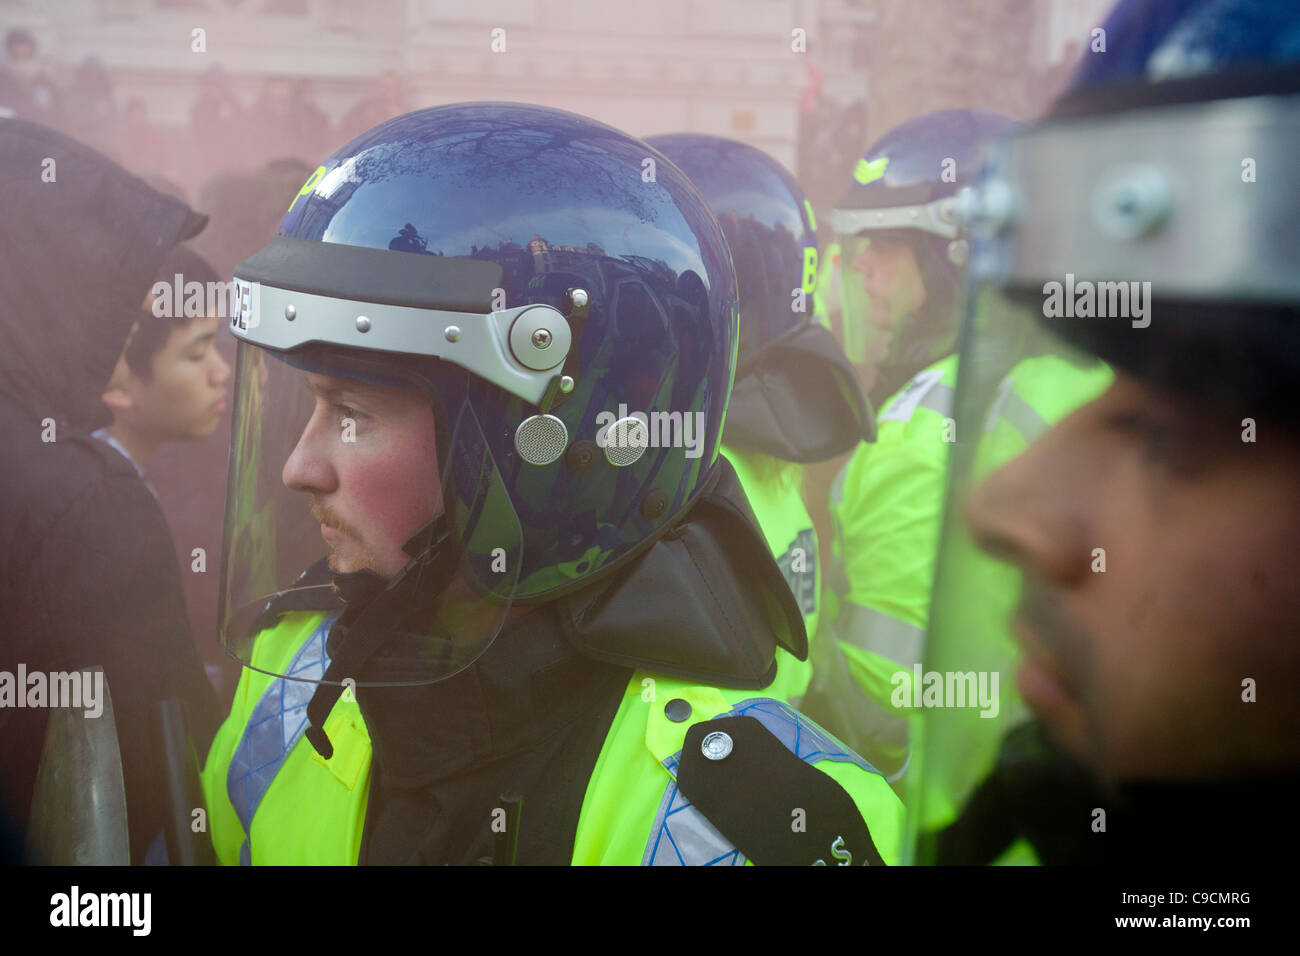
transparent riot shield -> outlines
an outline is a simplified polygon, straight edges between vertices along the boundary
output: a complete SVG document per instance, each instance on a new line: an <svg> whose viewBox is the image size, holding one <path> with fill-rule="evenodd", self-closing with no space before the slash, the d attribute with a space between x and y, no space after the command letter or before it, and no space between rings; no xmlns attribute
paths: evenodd
<svg viewBox="0 0 1300 956"><path fill-rule="evenodd" d="M1113 377L1108 366L1067 346L1045 330L1033 311L1042 303L1008 297L989 284L971 291L959 349L958 381L953 410L956 438L951 450L947 495L923 664L908 686L913 718L914 747L908 792L910 861L918 864L984 862L943 858L937 833L960 817L975 791L991 772L1009 735L1033 715L1016 688L1021 652L1012 632L1012 619L1021 600L1021 577L1016 568L978 550L967 522L966 505L971 492L984 479L1021 454L1071 412L1104 392ZM1029 848L1011 846L1002 862L1034 862Z"/></svg>
<svg viewBox="0 0 1300 956"><path fill-rule="evenodd" d="M32 799L25 851L28 863L56 866L83 865L130 865L130 845L124 777L112 698L107 682L102 676L102 712L98 716L76 708L55 708L51 709ZM102 673L100 666L73 673L79 681L84 673Z"/></svg>

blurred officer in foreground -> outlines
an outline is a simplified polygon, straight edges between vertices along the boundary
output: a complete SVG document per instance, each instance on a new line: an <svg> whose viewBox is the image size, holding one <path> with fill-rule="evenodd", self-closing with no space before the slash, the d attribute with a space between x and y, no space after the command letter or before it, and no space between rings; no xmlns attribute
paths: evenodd
<svg viewBox="0 0 1300 956"><path fill-rule="evenodd" d="M240 340L223 588L223 640L247 666L203 774L215 847L223 863L367 863L876 864L896 858L902 807L880 774L763 688L774 678L776 647L806 655L801 615L719 446L738 344L734 269L717 222L683 174L642 142L581 116L537 107L492 103L439 107L393 119L346 145L310 176L270 244L235 269L245 300L231 327Z"/></svg>
<svg viewBox="0 0 1300 956"><path fill-rule="evenodd" d="M994 859L1016 838L1028 839L1043 862L1213 864L1289 860L1297 849L1294 807L1300 758L1300 592L1295 543L1300 537L1300 417L1293 390L1300 375L1300 190L1290 172L1300 141L1300 9L1284 2L1141 0L1120 5L1104 24L1107 52L1088 56L1076 81L1044 122L1009 143L970 207L980 232L971 265L976 279L956 409L959 432L993 420L1007 372L1048 355L1086 368L1101 358L1115 369L1114 383L986 479L991 431L956 447L952 494L926 659L926 681L994 669L1011 675L1038 720L970 720L959 706L927 707L914 803L919 860L978 863ZM1024 586L1008 634L997 642L976 642L964 621L970 541L961 523L963 505L977 545L1019 568ZM936 836L933 826L954 793L963 815ZM997 760L984 760L985 739L1002 745Z"/></svg>
<svg viewBox="0 0 1300 956"><path fill-rule="evenodd" d="M772 551L799 604L810 643L817 633L821 584L817 535L803 499L803 465L835 458L874 436L874 421L856 374L840 346L814 316L818 245L812 208L795 179L775 160L758 149L735 141L701 134L669 134L646 140L687 174L719 221L736 269L740 316L740 340L736 379L727 413L723 451L735 470ZM811 679L812 661L800 661L782 650L778 654L778 679L767 691L798 704Z"/></svg>
<svg viewBox="0 0 1300 956"><path fill-rule="evenodd" d="M33 820L42 862L52 845L79 846L76 862L124 862L108 844L124 823L105 819L108 791L125 792L131 862L140 862L163 825L165 788L152 723L157 702L178 697L188 704L194 742L201 756L218 720L215 701L191 643L178 573L164 516L130 462L90 435L112 419L101 398L168 249L199 232L207 218L155 190L81 143L28 121L4 118L0 123L0 246L0 317L5 345L0 350L0 442L6 450L6 467L0 470L0 496L6 502L0 522L0 646L0 797L20 829ZM112 708L85 719L89 752L70 740L47 745L47 727L55 724L53 675L96 665L102 666ZM38 771L57 785L34 801ZM19 667L27 673L26 687L18 684Z"/></svg>

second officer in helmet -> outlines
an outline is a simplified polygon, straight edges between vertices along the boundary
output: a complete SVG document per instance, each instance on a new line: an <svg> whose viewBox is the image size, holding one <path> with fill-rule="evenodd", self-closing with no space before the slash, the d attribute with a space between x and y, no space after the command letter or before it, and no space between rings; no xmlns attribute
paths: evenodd
<svg viewBox="0 0 1300 956"><path fill-rule="evenodd" d="M748 144L708 134L680 133L652 137L647 140L688 175L719 220L736 268L740 317L738 364L723 437L725 457L736 471L768 543L800 605L810 643L818 631L822 579L817 531L804 499L804 465L831 460L874 438L874 417L853 368L839 344L817 318L817 231L812 208L798 183L774 158ZM784 650L778 652L778 678L769 691L799 704L812 678L812 660L801 661Z"/></svg>

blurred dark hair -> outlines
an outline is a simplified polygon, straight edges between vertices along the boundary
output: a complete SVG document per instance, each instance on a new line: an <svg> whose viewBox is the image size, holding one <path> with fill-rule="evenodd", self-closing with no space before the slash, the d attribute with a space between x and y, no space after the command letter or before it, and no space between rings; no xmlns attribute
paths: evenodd
<svg viewBox="0 0 1300 956"><path fill-rule="evenodd" d="M12 54L13 49L20 44L25 43L35 50L37 46L36 40L33 34L25 28L15 28L8 31L5 40L5 51Z"/></svg>
<svg viewBox="0 0 1300 956"><path fill-rule="evenodd" d="M124 354L128 366L132 373L147 383L152 382L154 360L164 347L173 332L187 328L197 317L185 317L183 308L185 284L194 281L204 284L204 300L206 308L207 283L220 281L217 273L207 261L191 248L182 244L173 247L160 267L156 280L172 285L172 317L156 317L150 309L142 310L139 319L139 327ZM181 277L179 286L174 285L178 273Z"/></svg>

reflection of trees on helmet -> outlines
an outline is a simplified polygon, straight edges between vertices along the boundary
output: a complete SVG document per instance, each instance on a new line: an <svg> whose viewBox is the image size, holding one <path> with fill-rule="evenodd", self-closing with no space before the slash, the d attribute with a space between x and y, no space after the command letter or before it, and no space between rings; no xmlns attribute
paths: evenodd
<svg viewBox="0 0 1300 956"><path fill-rule="evenodd" d="M873 417L852 367L817 315L818 240L813 209L795 178L771 156L745 143L706 134L680 133L655 136L649 142L688 175L718 218L735 268L741 315L736 380L732 393L725 437L729 448L758 453L766 459L765 472L774 461L814 463L839 455L874 433Z"/></svg>
<svg viewBox="0 0 1300 956"><path fill-rule="evenodd" d="M742 309L739 361L743 363L771 342L808 321L813 309L810 301L802 311L792 307L793 291L799 289L810 295L816 282L805 279L805 268L810 256L815 261L818 240L809 205L799 184L775 159L744 143L711 135L678 133L652 137L648 142L684 171L710 204L724 232L735 268Z"/></svg>

